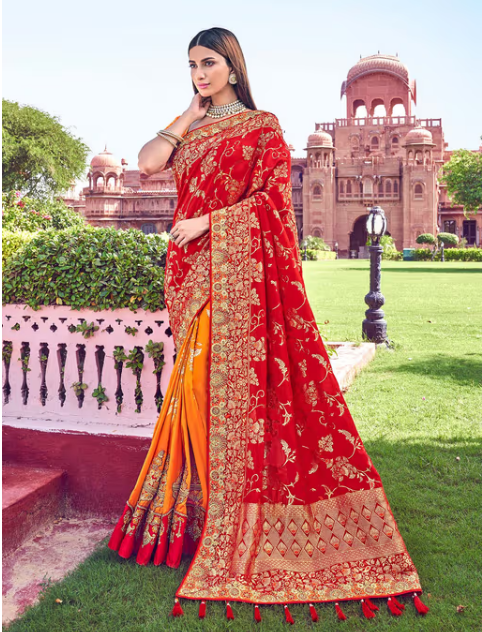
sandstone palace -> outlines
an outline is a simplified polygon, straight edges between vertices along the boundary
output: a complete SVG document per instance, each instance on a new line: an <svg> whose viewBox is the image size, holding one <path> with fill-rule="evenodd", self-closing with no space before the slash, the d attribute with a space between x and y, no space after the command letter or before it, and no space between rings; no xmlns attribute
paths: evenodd
<svg viewBox="0 0 482 632"><path fill-rule="evenodd" d="M407 67L395 56L378 54L360 59L350 70L341 87L341 95L346 97L346 118L326 123L316 123L314 132L308 136L305 157L292 157L292 180L293 200L300 240L309 235L321 237L333 248L337 247L341 256L365 256L367 207L377 204L382 206L387 217L388 232L393 238L398 250L415 246L415 238L422 233L452 232L467 239L467 243L480 245L482 233L482 212L467 220L461 207L451 205L443 187L437 182L437 172L450 157L444 137L441 119L418 119L412 113L412 104L416 104L416 81L410 78ZM91 160L88 185L78 199L64 198L67 203L77 208L92 225L125 228L139 228L148 233L169 230L177 200L174 180L171 171L166 171L144 178L138 170L128 170L126 160L119 160L106 150Z"/></svg>

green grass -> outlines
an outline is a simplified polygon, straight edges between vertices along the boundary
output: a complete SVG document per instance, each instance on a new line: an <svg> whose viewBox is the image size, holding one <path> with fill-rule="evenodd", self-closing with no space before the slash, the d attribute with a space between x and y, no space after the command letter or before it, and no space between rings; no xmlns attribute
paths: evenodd
<svg viewBox="0 0 482 632"><path fill-rule="evenodd" d="M320 622L312 624L307 605L290 606L297 630L348 630L461 632L482 630L482 487L482 265L477 263L383 262L382 280L388 335L393 343L393 350L378 349L376 358L357 378L346 398L365 446L379 472L397 522L421 579L426 604L432 609L424 619L418 615L410 602L401 618L391 617L383 600L375 620L364 620L359 603L342 604L348 618L343 624L336 619L333 604L317 605ZM275 632L286 628L282 606L262 606L262 624L254 624L252 606L233 603L235 621L227 622L223 603L208 603L206 620L197 618L198 602L182 602L185 616L175 620L168 616L173 604L173 596L189 565L188 559L177 569L137 565L134 560L124 560L104 545L62 582L46 588L41 603L8 627L10 632L125 632L196 631ZM362 340L361 329L369 283L368 261L339 260L304 263L304 273L311 304L326 340ZM462 614L455 612L458 605L467 606Z"/></svg>

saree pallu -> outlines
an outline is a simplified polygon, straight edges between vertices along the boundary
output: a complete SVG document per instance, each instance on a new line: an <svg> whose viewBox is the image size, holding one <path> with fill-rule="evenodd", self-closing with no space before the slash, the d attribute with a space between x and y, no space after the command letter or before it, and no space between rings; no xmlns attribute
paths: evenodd
<svg viewBox="0 0 482 632"><path fill-rule="evenodd" d="M206 376L206 493L203 497L202 527L192 562L175 596L179 599L242 601L257 604L307 603L361 599L365 617L377 609L369 597L388 597L391 614L401 614L403 606L394 597L410 592L420 613L425 608L418 598L421 588L418 574L402 539L378 474L363 445L333 371L306 294L291 194L291 158L276 115L255 109L190 131L170 160L179 193L174 222L210 213L210 232L180 248L171 242L167 257L165 291L176 348L182 351L192 336L192 328L207 302L210 307L209 354ZM152 527L140 529L131 502L116 528L148 538ZM181 614L178 602L173 614Z"/></svg>

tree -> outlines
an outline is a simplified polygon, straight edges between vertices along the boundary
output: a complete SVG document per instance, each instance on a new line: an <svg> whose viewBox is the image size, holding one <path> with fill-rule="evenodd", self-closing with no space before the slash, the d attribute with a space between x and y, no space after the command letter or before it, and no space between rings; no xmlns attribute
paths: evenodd
<svg viewBox="0 0 482 632"><path fill-rule="evenodd" d="M73 181L83 176L87 166L86 159L89 149L80 139L75 137L60 124L59 119L31 106L21 106L17 103L3 99L2 129L3 151L2 167L3 181L2 187L4 191L19 190L25 195L41 199L64 193L69 189Z"/></svg>
<svg viewBox="0 0 482 632"><path fill-rule="evenodd" d="M440 246L443 242L444 246L455 246L458 244L459 240L458 236L454 234L450 233L442 232L437 234L437 238L439 245Z"/></svg>
<svg viewBox="0 0 482 632"><path fill-rule="evenodd" d="M446 184L448 195L455 204L463 206L465 216L468 217L472 213L476 214L479 207L482 207L482 153L477 153L464 149L453 152L451 159L444 165L440 181Z"/></svg>
<svg viewBox="0 0 482 632"><path fill-rule="evenodd" d="M436 241L435 237L430 233L423 233L425 234L420 234L416 239L416 243L421 244L426 244L433 245L437 242Z"/></svg>

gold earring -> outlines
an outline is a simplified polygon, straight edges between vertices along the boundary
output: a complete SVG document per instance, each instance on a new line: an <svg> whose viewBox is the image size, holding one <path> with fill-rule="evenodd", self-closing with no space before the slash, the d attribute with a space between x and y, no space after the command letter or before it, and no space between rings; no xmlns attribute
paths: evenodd
<svg viewBox="0 0 482 632"><path fill-rule="evenodd" d="M235 84L237 83L237 79L235 74L233 73L234 74L230 74L229 79L230 80L228 80L230 84Z"/></svg>

